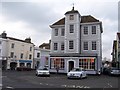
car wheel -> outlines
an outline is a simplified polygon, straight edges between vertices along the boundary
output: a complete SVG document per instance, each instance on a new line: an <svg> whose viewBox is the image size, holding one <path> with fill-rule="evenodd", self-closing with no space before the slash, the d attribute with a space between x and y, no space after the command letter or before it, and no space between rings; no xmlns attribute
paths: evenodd
<svg viewBox="0 0 120 90"><path fill-rule="evenodd" d="M82 79L82 73L80 76L80 79Z"/></svg>

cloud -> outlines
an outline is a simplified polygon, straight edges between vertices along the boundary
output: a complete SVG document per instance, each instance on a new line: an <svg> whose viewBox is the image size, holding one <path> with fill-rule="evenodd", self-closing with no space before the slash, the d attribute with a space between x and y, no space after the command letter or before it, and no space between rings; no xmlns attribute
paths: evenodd
<svg viewBox="0 0 120 90"><path fill-rule="evenodd" d="M116 33L118 29L118 5L118 0L103 0L105 1L97 0L98 1L94 0L89 1L87 0L64 0L66 1L60 0L36 0L24 0L16 2L16 0L3 0L1 4L2 4L0 8L2 8L2 12L0 12L0 25L2 25L2 27L0 27L1 31L0 33L2 33L2 31L6 30L8 34L8 36L12 36L16 38L19 38L24 39L27 37L31 37L34 44L38 46L43 43L49 41L51 34L51 28L48 26L52 24L63 17L64 17L65 12L72 9L73 3L75 4L75 9L77 9L83 17L83 15L91 15L103 22L103 38L102 36L103 44L103 57L107 57L110 58L111 56L112 47L112 43L116 36Z"/></svg>

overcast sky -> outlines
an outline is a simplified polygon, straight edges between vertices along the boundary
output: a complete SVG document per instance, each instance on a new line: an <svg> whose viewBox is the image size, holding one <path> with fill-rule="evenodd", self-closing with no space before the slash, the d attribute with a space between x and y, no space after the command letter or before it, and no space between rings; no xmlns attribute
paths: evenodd
<svg viewBox="0 0 120 90"><path fill-rule="evenodd" d="M28 37L31 37L33 43L37 46L38 46L43 43L48 43L51 37L51 29L49 26L58 20L64 17L65 12L70 10L72 9L72 5L74 2L74 5L75 9L79 11L79 12L82 16L87 15L91 15L95 17L97 19L101 21L102 21L103 29L102 37L103 45L102 44L103 52L103 57L107 57L107 58L111 59L111 55L112 49L113 40L116 38L116 34L118 30L118 1L120 0L2 0L2 2L0 2L0 33L4 32L2 31L6 31L6 32L9 37L15 37L13 38L23 39L23 40Z"/></svg>

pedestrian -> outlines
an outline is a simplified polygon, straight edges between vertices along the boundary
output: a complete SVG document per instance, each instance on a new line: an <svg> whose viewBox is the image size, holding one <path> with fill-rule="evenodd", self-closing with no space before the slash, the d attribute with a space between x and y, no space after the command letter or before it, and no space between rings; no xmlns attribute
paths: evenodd
<svg viewBox="0 0 120 90"><path fill-rule="evenodd" d="M59 66L56 66L57 75L59 72Z"/></svg>

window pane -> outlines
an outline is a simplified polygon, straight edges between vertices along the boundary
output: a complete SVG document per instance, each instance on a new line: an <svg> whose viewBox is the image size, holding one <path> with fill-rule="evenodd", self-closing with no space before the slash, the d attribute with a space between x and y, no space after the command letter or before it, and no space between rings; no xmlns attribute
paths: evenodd
<svg viewBox="0 0 120 90"><path fill-rule="evenodd" d="M58 36L58 29L55 29L55 36Z"/></svg>
<svg viewBox="0 0 120 90"><path fill-rule="evenodd" d="M57 50L57 43L54 43L54 50Z"/></svg>
<svg viewBox="0 0 120 90"><path fill-rule="evenodd" d="M74 20L74 15L70 15L69 19L72 20Z"/></svg>
<svg viewBox="0 0 120 90"><path fill-rule="evenodd" d="M84 28L84 34L87 35L88 33L88 27L86 25Z"/></svg>
<svg viewBox="0 0 120 90"><path fill-rule="evenodd" d="M61 43L61 50L64 50L64 43Z"/></svg>
<svg viewBox="0 0 120 90"><path fill-rule="evenodd" d="M92 50L96 50L96 41L92 41Z"/></svg>
<svg viewBox="0 0 120 90"><path fill-rule="evenodd" d="M84 50L88 50L88 42L84 42Z"/></svg>
<svg viewBox="0 0 120 90"><path fill-rule="evenodd" d="M69 49L73 49L74 47L74 42L73 41L69 41Z"/></svg>
<svg viewBox="0 0 120 90"><path fill-rule="evenodd" d="M96 34L96 26L92 26L92 34Z"/></svg>
<svg viewBox="0 0 120 90"><path fill-rule="evenodd" d="M64 36L65 32L65 29L63 27L61 30L61 36Z"/></svg>
<svg viewBox="0 0 120 90"><path fill-rule="evenodd" d="M74 33L74 25L70 25L70 33Z"/></svg>

